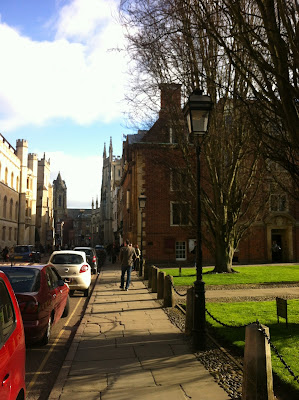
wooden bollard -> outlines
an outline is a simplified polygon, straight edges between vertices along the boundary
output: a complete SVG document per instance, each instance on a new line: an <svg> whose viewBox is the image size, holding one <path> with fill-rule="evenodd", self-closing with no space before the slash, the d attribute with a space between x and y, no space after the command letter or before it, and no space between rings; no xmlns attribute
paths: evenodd
<svg viewBox="0 0 299 400"><path fill-rule="evenodd" d="M188 336L189 335L191 334L193 329L194 311L194 287L190 287L187 291L186 302L186 306L185 325L185 332Z"/></svg>
<svg viewBox="0 0 299 400"><path fill-rule="evenodd" d="M246 326L245 337L244 365L243 372L242 400L274 400L271 355L270 345L264 335L259 329L258 325L256 323ZM261 325L261 326L269 338L269 328L265 326Z"/></svg>
<svg viewBox="0 0 299 400"><path fill-rule="evenodd" d="M159 269L157 267L153 266L152 271L152 291L153 293L157 293L157 283L158 271Z"/></svg>
<svg viewBox="0 0 299 400"><path fill-rule="evenodd" d="M151 265L150 267L149 265L148 274L148 288L151 288L152 286L152 273L153 265Z"/></svg>
<svg viewBox="0 0 299 400"><path fill-rule="evenodd" d="M149 267L148 264L144 263L143 264L143 278L144 280L148 280L148 271Z"/></svg>
<svg viewBox="0 0 299 400"><path fill-rule="evenodd" d="M172 287L173 281L173 277L169 275L168 274L165 278L164 283L164 298L163 307L174 307L175 305L174 297L173 292L173 285Z"/></svg>
<svg viewBox="0 0 299 400"><path fill-rule="evenodd" d="M164 271L160 271L158 272L157 289L157 299L163 299L164 295L164 283L165 277L166 275Z"/></svg>

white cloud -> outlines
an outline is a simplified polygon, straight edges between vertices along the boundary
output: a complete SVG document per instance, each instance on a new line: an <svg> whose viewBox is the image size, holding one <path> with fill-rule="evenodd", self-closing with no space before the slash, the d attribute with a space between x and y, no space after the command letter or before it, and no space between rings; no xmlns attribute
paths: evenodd
<svg viewBox="0 0 299 400"><path fill-rule="evenodd" d="M74 0L69 5L62 7L56 21L51 23L56 30L55 40L38 42L22 35L15 29L8 26L0 21L0 43L1 49L0 80L0 126L2 131L9 131L15 128L29 124L42 125L53 118L68 118L81 125L89 124L99 120L107 122L122 115L122 111L120 102L124 96L124 86L126 63L124 54L109 50L122 45L123 40L122 29L113 17L117 12L117 1L93 0Z"/></svg>
<svg viewBox="0 0 299 400"><path fill-rule="evenodd" d="M51 182L57 178L59 171L67 187L67 208L91 208L92 198L95 202L97 195L100 202L100 193L102 165L102 157L98 156L91 156L81 157L67 154L63 152L46 152L46 159L50 158L51 174Z"/></svg>

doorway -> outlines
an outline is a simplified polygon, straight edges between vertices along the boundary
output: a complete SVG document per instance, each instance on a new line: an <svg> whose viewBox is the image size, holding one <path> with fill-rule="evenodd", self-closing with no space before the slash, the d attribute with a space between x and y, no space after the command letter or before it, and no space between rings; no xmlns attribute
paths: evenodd
<svg viewBox="0 0 299 400"><path fill-rule="evenodd" d="M278 263L282 262L283 257L282 256L283 251L282 234L273 230L272 233L271 238L272 248L271 246L272 254L272 262L274 263Z"/></svg>

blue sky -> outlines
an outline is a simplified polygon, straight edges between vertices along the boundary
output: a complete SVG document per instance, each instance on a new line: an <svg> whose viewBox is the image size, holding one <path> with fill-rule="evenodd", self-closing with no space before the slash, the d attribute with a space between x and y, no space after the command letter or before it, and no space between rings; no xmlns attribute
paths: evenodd
<svg viewBox="0 0 299 400"><path fill-rule="evenodd" d="M0 0L0 45L1 51L0 74L0 133L15 147L17 139L27 139L30 153L37 153L40 159L44 152L51 161L51 180L56 179L59 170L68 187L68 208L90 208L92 199L100 198L102 159L104 143L108 146L112 136L114 155L121 155L123 135L131 132L126 129L124 115L126 105L123 100L127 78L127 60L124 53L112 50L123 46L124 42L121 26L117 22L117 10L118 0Z"/></svg>

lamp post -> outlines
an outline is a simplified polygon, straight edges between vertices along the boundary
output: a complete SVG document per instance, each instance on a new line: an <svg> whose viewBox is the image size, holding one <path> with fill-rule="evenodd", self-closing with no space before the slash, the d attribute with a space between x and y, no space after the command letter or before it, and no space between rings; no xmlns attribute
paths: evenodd
<svg viewBox="0 0 299 400"><path fill-rule="evenodd" d="M141 193L142 194L138 197L139 207L140 211L141 209L141 233L140 254L139 276L142 276L143 270L143 211L146 205L146 203L147 197L143 194L145 193Z"/></svg>
<svg viewBox="0 0 299 400"><path fill-rule="evenodd" d="M196 247L196 280L194 283L194 303L193 326L193 344L196 349L205 349L205 325L206 321L205 312L205 285L202 279L202 243L201 220L201 196L200 167L200 162L201 144L202 140L207 133L208 129L209 114L213 106L210 96L206 95L203 95L201 90L195 89L188 99L183 111L187 121L190 140L195 144L196 150L196 164L197 186L197 224Z"/></svg>

